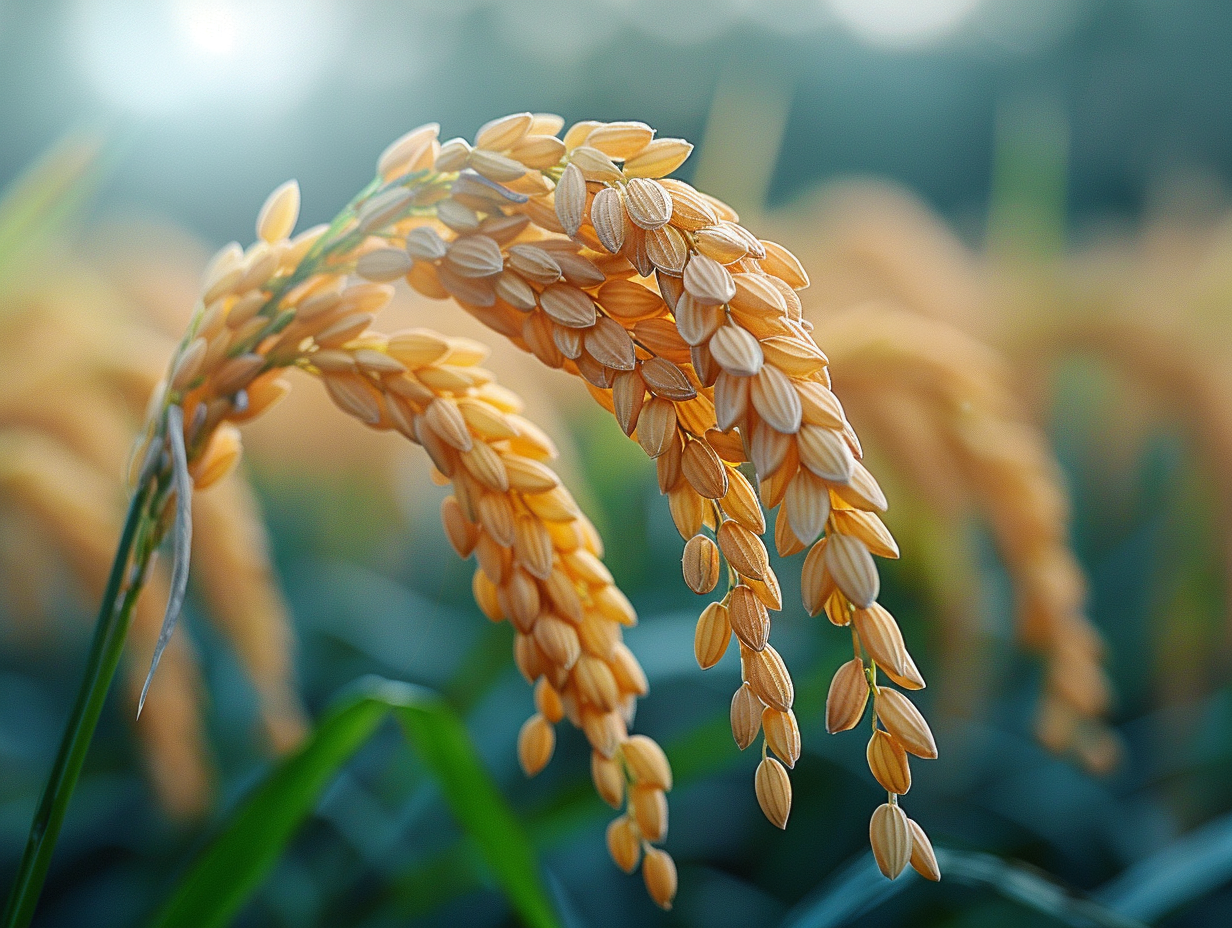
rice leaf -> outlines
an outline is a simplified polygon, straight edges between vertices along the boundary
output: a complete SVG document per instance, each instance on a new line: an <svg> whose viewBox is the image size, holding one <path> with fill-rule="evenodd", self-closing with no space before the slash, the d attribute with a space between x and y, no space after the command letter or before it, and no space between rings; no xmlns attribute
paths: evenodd
<svg viewBox="0 0 1232 928"><path fill-rule="evenodd" d="M282 852L340 769L391 714L400 723L411 745L440 786L445 799L469 839L475 843L503 892L523 922L532 928L560 928L532 846L479 759L460 719L434 692L407 684L371 677L362 680L332 708L303 745L276 768L233 813L180 880L166 904L149 923L152 928L169 928L190 924L197 928L219 928L229 923L268 876Z"/></svg>

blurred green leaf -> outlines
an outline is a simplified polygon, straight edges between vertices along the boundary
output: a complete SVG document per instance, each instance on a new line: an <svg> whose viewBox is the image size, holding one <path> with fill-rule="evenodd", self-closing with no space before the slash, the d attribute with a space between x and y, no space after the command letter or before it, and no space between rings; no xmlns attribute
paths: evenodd
<svg viewBox="0 0 1232 928"><path fill-rule="evenodd" d="M461 720L435 693L419 687L369 676L338 702L299 750L282 762L227 821L179 883L168 902L149 924L158 928L174 928L190 924L197 928L215 928L228 924L271 871L281 853L343 765L390 715L396 717L469 838L474 841L514 909L531 928L557 928L558 922L542 880L533 847L479 760Z"/></svg>
<svg viewBox="0 0 1232 928"><path fill-rule="evenodd" d="M1003 104L998 115L988 225L988 248L994 253L1051 257L1064 250L1067 219L1067 177L1070 142L1068 121L1059 103L1049 95L1012 99Z"/></svg>
<svg viewBox="0 0 1232 928"><path fill-rule="evenodd" d="M1057 922L1075 928L1146 928L1141 921L1107 908L1097 902L1063 886L1050 875L1019 862L1003 860L993 855L937 847L936 853L944 879L994 892L1033 911L1049 916ZM878 870L871 853L866 853L834 877L789 915L781 928L836 928L881 905L919 881L917 875L909 870L895 881L886 880Z"/></svg>
<svg viewBox="0 0 1232 928"><path fill-rule="evenodd" d="M99 171L103 143L97 135L75 134L63 138L8 185L0 195L0 285L11 277L21 258L33 252L79 211L92 194Z"/></svg>
<svg viewBox="0 0 1232 928"><path fill-rule="evenodd" d="M1223 816L1206 824L1135 864L1099 890L1095 896L1114 911L1146 921L1155 921L1225 885L1232 876L1232 816Z"/></svg>

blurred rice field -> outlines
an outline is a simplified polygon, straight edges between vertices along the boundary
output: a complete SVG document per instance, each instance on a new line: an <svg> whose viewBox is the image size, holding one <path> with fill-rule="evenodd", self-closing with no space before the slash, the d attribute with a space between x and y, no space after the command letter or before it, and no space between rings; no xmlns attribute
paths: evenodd
<svg viewBox="0 0 1232 928"><path fill-rule="evenodd" d="M791 821L783 833L764 820L751 789L757 758L733 744L727 711L740 672L734 650L703 675L692 651L700 600L680 580L681 541L647 459L575 379L538 363L447 302L429 301L403 285L380 321L388 329L422 326L491 343L489 366L561 449L558 470L604 539L605 561L641 619L625 636L651 682L636 724L665 747L675 775L668 847L680 870L676 907L664 914L606 856L607 810L591 789L587 739L562 725L552 764L532 780L518 767L517 733L534 702L511 658L512 629L488 621L472 601L471 572L446 541L429 463L391 435L361 429L296 371L287 401L244 431L244 466L199 498L190 600L139 721L133 711L163 613L169 554L139 608L118 690L108 704L68 815L35 925L163 925L194 867L273 776L289 775L319 726L379 704L351 755L325 769L265 877L240 887L198 883L196 892L237 892L236 926L512 925L524 919L486 840L459 817L457 792L413 732L458 717L494 790L474 802L526 833L551 903L544 923L579 928L630 926L1210 926L1232 923L1232 290L1231 125L1196 130L1231 75L1214 66L1209 93L1169 119L1126 104L1151 140L1177 121L1207 172L1164 163L1138 186L1092 162L1107 98L1066 107L1066 74L1043 79L1050 66L1129 54L1153 23L1174 26L1143 54L1170 88L1188 46L1204 62L1232 33L1217 4L1184 4L1171 20L1153 4L1060 4L1044 52L1017 52L1025 95L1000 71L983 123L982 199L967 198L969 161L945 165L924 131L919 171L901 166L901 136L815 154L819 133L860 123L838 81L766 63L825 47L834 73L862 47L833 4L768 4L749 54L717 66L758 18L743 4L665 4L655 33L642 4L586 3L558 11L562 52L535 5L416 10L440 49L379 2L309 11L338 35L383 12L393 24L373 52L401 62L400 36L422 57L402 70L355 66L378 111L425 109L408 72L458 70L443 116L463 135L508 105L650 121L700 142L689 178L740 209L744 223L796 252L812 278L801 298L841 399L892 504L885 518L904 554L883 564L882 593L930 686L919 695L942 755L916 772L910 807L935 844L944 879L882 879L868 850L868 809L881 800L858 738L829 737L824 722L827 685L849 655L844 637L800 609L799 556L778 571L787 608L775 618L775 643L793 669L804 752L795 769ZM83 133L81 113L64 114L56 130L0 136L0 448L0 875L8 886L73 697L125 503L127 460L148 399L190 317L205 261L224 237L245 238L262 190L296 169L318 218L340 205L374 151L349 143L332 95L305 90L263 125L334 120L317 161L280 139L228 190L221 172L243 173L244 142L221 140L209 175L151 176L150 199L135 196L134 166L180 144L151 117L107 119ZM893 54L877 43L902 94L921 59L935 56L937 94L960 109L951 68L980 71L995 51L917 45ZM493 87L490 61L461 69L493 33L517 44L525 74ZM1006 28L1009 4L968 2L967 30ZM7 21L40 36L60 23L0 2L0 53ZM442 699L408 709L371 677L423 686ZM620 41L587 40L577 21L619 23ZM25 112L28 86L0 90L0 111ZM610 60L623 49L647 70L613 79ZM916 119L945 118L945 101L919 105ZM107 17L101 1L63 15ZM834 109L812 120L799 112L821 100ZM678 40L713 17L713 36ZM562 74L586 89L565 95Z"/></svg>

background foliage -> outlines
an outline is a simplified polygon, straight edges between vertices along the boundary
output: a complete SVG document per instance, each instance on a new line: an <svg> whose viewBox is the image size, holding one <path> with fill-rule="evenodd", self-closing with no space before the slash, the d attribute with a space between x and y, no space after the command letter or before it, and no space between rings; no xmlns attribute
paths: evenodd
<svg viewBox="0 0 1232 928"><path fill-rule="evenodd" d="M180 331L204 250L244 235L265 192L289 175L300 179L308 223L329 217L368 177L373 157L390 138L429 118L464 136L491 116L526 107L578 118L635 118L702 143L684 173L740 208L751 226L822 265L856 235L812 190L853 173L901 182L946 219L921 238L866 199L865 257L964 242L967 278L907 265L905 285L955 308L949 320L1006 351L1018 390L1050 438L1073 501L1073 546L1090 580L1089 612L1107 641L1124 762L1101 778L1041 749L1030 733L1041 668L1011 644L1011 583L978 513L942 520L904 481L887 483L905 559L885 566L884 603L899 617L926 678L942 759L917 773L911 807L937 843L946 880L881 882L866 852L866 811L878 798L857 738L827 738L820 710L844 640L788 606L774 633L796 676L804 746L789 829L781 835L760 816L750 787L755 759L738 753L726 728L732 658L703 676L691 655L698 602L679 581L679 542L645 456L570 385L499 350L491 365L522 392L565 451L566 476L606 540L608 565L643 617L627 637L652 682L637 725L666 746L677 776L668 846L682 867L677 908L664 916L608 861L582 737L563 728L554 763L530 783L517 768L515 738L532 696L510 662L510 629L490 626L470 601L469 571L445 543L425 469L317 403L287 410L252 431L250 464L297 637L296 672L309 716L318 721L357 711L352 682L370 673L431 688L463 722L484 769L538 851L556 919L579 928L626 925L1213 925L1232 914L1232 692L1228 688L1226 461L1216 441L1229 397L1217 374L1197 376L1226 351L1231 296L1224 185L1232 176L1232 115L1227 107L1232 10L1214 0L1015 4L953 0L954 22L902 34L913 4L881 0L883 21L854 18L844 2L678 2L309 4L294 17L278 3L0 3L0 180L10 180L72 127L93 133L10 206L0 237L0 320L41 287L73 282L55 298L89 316L169 335ZM464 796L419 739L374 708L352 754L295 795L307 818L261 874L206 873L220 887L252 886L235 925L504 925L516 920L481 827L450 809L492 798L478 787ZM153 795L123 698L108 707L67 823L37 925L139 925L193 890L184 878L272 779L294 775L269 757L254 688L212 624L198 589L182 623L200 658L216 795L203 819L169 817ZM37 623L6 584L0 602L0 873L12 872L80 670L91 605L60 564L48 561ZM1063 334L1074 319L1127 319L1151 325L1150 357L1174 359L1173 375L1150 378L1125 337L1097 350ZM937 592L951 582L978 605L976 626L956 629ZM469 332L460 312L440 303L398 310L445 331ZM814 273L823 314L842 276ZM26 526L6 517L6 551L23 546ZM194 53L176 63L160 56L177 41ZM954 294L981 293L965 318ZM133 211L189 231L134 222ZM947 650L971 648L977 659L954 662ZM786 568L784 600L800 602ZM973 572L944 575L958 556Z"/></svg>

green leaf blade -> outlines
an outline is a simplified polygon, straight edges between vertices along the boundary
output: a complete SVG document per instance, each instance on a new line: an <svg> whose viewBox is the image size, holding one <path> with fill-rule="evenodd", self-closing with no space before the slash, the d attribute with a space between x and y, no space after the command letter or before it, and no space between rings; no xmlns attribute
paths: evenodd
<svg viewBox="0 0 1232 928"><path fill-rule="evenodd" d="M272 870L284 850L340 770L392 713L399 720L412 746L438 785L464 832L474 842L511 905L530 928L559 928L560 924L542 880L534 848L480 761L460 718L431 690L377 678L364 678L339 701L296 752L281 762L232 814L176 886L169 900L150 922L150 928L176 928L190 923L195 928L222 928L234 918Z"/></svg>
<svg viewBox="0 0 1232 928"><path fill-rule="evenodd" d="M439 701L436 706L422 705L402 707L395 711L426 766L431 769L451 809L466 833L478 846L494 875L525 923L533 928L558 928L559 922L543 884L535 852L523 830L470 746L469 737L461 721Z"/></svg>

